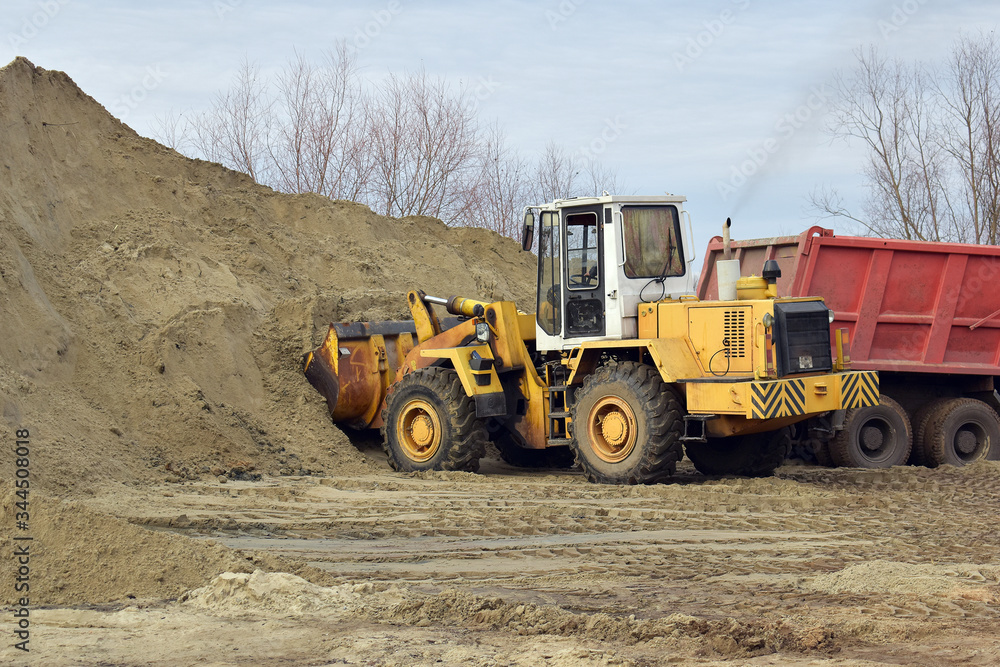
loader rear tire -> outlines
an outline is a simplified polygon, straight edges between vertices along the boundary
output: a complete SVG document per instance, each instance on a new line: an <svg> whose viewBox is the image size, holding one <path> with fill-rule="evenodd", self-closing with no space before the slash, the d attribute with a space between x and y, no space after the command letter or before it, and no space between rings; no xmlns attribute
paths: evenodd
<svg viewBox="0 0 1000 667"><path fill-rule="evenodd" d="M674 473L677 461L682 457L683 408L680 399L673 389L665 384L656 370L645 364L612 361L604 365L587 378L578 392L572 409L573 435L571 446L584 473L591 482L609 484L649 484L667 479Z"/></svg>
<svg viewBox="0 0 1000 667"><path fill-rule="evenodd" d="M769 477L781 465L791 450L791 430L786 427L775 431L722 438L709 438L707 442L689 444L686 449L687 455L698 471L707 476L735 475L749 477Z"/></svg>
<svg viewBox="0 0 1000 667"><path fill-rule="evenodd" d="M539 469L548 468L568 469L574 465L574 458L572 450L567 446L558 446L541 449L530 448L523 444L524 440L518 432L509 430L505 425L499 424L491 431L488 425L489 437L498 451L501 458L507 464L515 467Z"/></svg>
<svg viewBox="0 0 1000 667"><path fill-rule="evenodd" d="M907 464L913 444L913 435L909 417L901 405L887 395L881 395L879 405L851 409L847 412L843 430L839 431L830 443L830 454L836 466L876 469Z"/></svg>
<svg viewBox="0 0 1000 667"><path fill-rule="evenodd" d="M403 472L434 470L478 472L480 458L484 455L487 439L486 428L477 418L474 400L467 396L456 372L452 369L432 367L411 372L390 388L382 415L384 424L382 428L383 445L393 469Z"/></svg>
<svg viewBox="0 0 1000 667"><path fill-rule="evenodd" d="M979 400L967 398L957 398L948 401L935 411L926 428L924 456L929 467L935 467L945 464L961 466L995 456L996 449L1000 447L1000 425L997 414L990 406Z"/></svg>

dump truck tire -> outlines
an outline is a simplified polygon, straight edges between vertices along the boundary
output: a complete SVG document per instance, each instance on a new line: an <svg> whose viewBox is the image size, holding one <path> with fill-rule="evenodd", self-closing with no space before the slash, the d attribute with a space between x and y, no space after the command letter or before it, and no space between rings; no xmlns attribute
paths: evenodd
<svg viewBox="0 0 1000 667"><path fill-rule="evenodd" d="M960 466L988 458L994 449L1000 447L1000 423L996 412L987 404L979 400L967 398L957 398L948 401L935 411L927 426L924 454L927 459L925 464L932 468L945 464Z"/></svg>
<svg viewBox="0 0 1000 667"><path fill-rule="evenodd" d="M585 379L577 394L572 410L573 432L571 447L582 470L591 482L610 484L648 484L667 479L674 473L677 462L682 456L683 407L675 391L664 383L657 371L650 366L633 362L609 362Z"/></svg>
<svg viewBox="0 0 1000 667"><path fill-rule="evenodd" d="M913 444L913 435L910 420L905 410L889 396L881 395L879 405L852 409L847 411L843 429L836 434L829 446L831 458L838 467L883 468L907 464Z"/></svg>
<svg viewBox="0 0 1000 667"><path fill-rule="evenodd" d="M699 472L708 476L734 475L748 477L765 477L773 475L774 471L781 465L791 450L791 431L786 427L775 431L739 436L733 436L722 438L709 438L707 442L689 444L686 449L687 455Z"/></svg>
<svg viewBox="0 0 1000 667"><path fill-rule="evenodd" d="M913 429L913 446L909 461L913 465L926 466L929 459L927 453L929 445L928 438L928 426L938 413L951 399L945 398L932 400L918 410L911 421Z"/></svg>
<svg viewBox="0 0 1000 667"><path fill-rule="evenodd" d="M822 440L818 438L814 438L811 442L812 449L818 465L822 467L833 467L834 463L830 455L828 440Z"/></svg>
<svg viewBox="0 0 1000 667"><path fill-rule="evenodd" d="M382 415L384 424L382 428L383 445L393 469L404 472L432 470L477 472L485 449L487 438L485 427L477 418L474 400L467 396L457 374L453 369L437 368L426 368L409 373L389 389Z"/></svg>
<svg viewBox="0 0 1000 667"><path fill-rule="evenodd" d="M541 449L530 448L525 445L523 438L518 432L508 429L506 425L499 421L491 426L487 425L488 436L504 462L515 467L536 469L549 468L568 469L574 465L574 456L572 450L567 446L558 446Z"/></svg>

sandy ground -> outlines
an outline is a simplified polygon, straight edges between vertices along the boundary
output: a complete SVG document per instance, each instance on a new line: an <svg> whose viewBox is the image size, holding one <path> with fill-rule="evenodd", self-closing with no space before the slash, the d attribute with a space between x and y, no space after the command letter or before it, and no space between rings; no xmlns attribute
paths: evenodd
<svg viewBox="0 0 1000 667"><path fill-rule="evenodd" d="M509 301L533 311L534 258L511 239L422 217L388 219L354 203L276 193L217 165L187 158L136 134L78 88L68 76L19 59L0 69L0 447L0 608L0 663L39 665L457 665L863 664L992 665L1000 663L997 631L1000 608L1000 462L955 469L832 470L789 466L765 480L705 479L683 463L673 483L646 487L595 487L573 472L525 472L488 460L481 474L393 474L369 439L351 439L331 424L325 403L301 376L300 356L321 340L330 321L404 318L407 289ZM20 599L15 537L30 536L30 654L13 648ZM30 430L30 492L25 500L15 494L14 433Z"/></svg>
<svg viewBox="0 0 1000 667"><path fill-rule="evenodd" d="M663 664L834 665L993 665L1000 662L1000 561L999 557L1000 462L963 469L864 471L785 466L771 479L705 479L684 463L675 483L648 487L591 486L577 473L524 472L487 460L483 474L400 475L387 470L367 476L267 478L257 482L188 482L141 489L118 489L85 502L86 510L127 517L130 522L239 549L246 566L169 600L127 599L105 604L51 607L34 611L31 664L64 665L258 664L263 665L659 665Z"/></svg>

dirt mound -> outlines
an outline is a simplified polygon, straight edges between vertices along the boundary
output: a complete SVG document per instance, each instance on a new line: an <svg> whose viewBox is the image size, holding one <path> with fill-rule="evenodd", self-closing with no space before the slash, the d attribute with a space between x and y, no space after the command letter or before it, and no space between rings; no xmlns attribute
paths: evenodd
<svg viewBox="0 0 1000 667"><path fill-rule="evenodd" d="M31 606L59 604L97 604L130 598L173 598L227 570L248 571L254 567L237 552L213 543L164 532L156 532L132 525L123 520L91 511L75 503L63 502L35 491L30 494L30 532L16 530L12 508L18 499L9 487L2 495L5 512L0 520L0 529L7 536L30 535L31 540L16 542L17 547L28 549ZM19 565L17 558L0 558L0 580L13 583ZM11 604L19 595L11 585L3 590L2 604Z"/></svg>
<svg viewBox="0 0 1000 667"><path fill-rule="evenodd" d="M324 404L303 379L299 366L302 353L318 343L329 321L404 318L406 289L517 301L524 310L532 308L532 260L512 241L482 230L449 228L433 218L383 218L363 206L310 195L281 195L221 166L187 158L135 133L80 90L65 73L42 70L21 57L0 70L0 313L0 408L9 425L31 430L34 479L54 493L89 493L101 482L189 478L221 470L240 475L358 471L370 465L328 419Z"/></svg>
<svg viewBox="0 0 1000 667"><path fill-rule="evenodd" d="M576 613L551 604L540 605L477 595L451 588L431 596L405 586L365 583L326 587L313 584L298 576L282 573L267 573L259 570L252 573L223 573L204 586L186 593L181 599L189 606L207 610L219 616L254 617L311 615L324 617L324 621L353 618L377 623L417 627L445 626L509 632L522 637L542 635L585 638L592 641L623 643L627 645L653 641L687 642L700 643L723 655L744 656L772 653L781 649L801 650L820 647L828 638L829 632L815 626L801 627L785 622L741 622L731 618L707 620L676 613L661 618L637 619L634 614L628 616L605 613Z"/></svg>
<svg viewBox="0 0 1000 667"><path fill-rule="evenodd" d="M961 564L950 565L914 564L880 560L874 560L833 572L812 577L800 586L805 590L829 593L872 593L901 595L953 597L991 602L1000 601L1000 567L987 565Z"/></svg>
<svg viewBox="0 0 1000 667"><path fill-rule="evenodd" d="M311 583L305 579L289 573L267 573L259 570L249 573L223 572L203 587L187 592L181 599L189 605L231 614L258 614L267 613L294 614L315 613L321 610L341 611L357 607L358 594L354 590L365 586L344 585L332 587L324 587Z"/></svg>

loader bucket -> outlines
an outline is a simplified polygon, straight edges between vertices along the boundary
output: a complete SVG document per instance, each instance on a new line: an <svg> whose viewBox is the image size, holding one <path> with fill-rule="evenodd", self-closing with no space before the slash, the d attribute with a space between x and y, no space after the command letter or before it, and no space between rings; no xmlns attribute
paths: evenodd
<svg viewBox="0 0 1000 667"><path fill-rule="evenodd" d="M333 421L358 429L381 426L380 408L389 386L395 381L397 369L414 345L415 328L413 321L366 323L338 323L332 324L322 345L303 357L304 374L312 386L326 398Z"/></svg>

